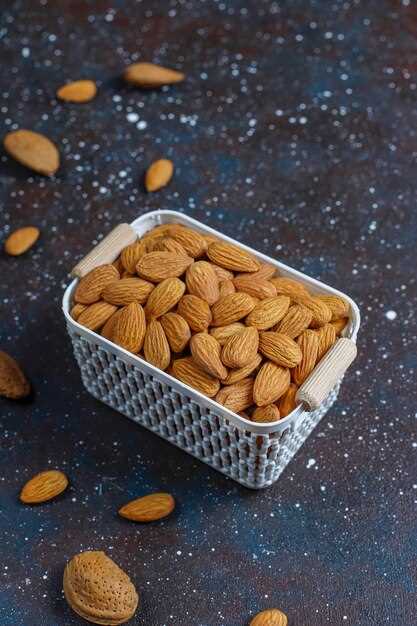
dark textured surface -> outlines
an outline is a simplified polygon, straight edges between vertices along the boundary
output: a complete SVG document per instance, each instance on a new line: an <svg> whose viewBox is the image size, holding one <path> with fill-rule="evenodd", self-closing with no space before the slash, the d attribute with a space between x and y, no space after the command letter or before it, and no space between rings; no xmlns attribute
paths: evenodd
<svg viewBox="0 0 417 626"><path fill-rule="evenodd" d="M15 404L1 400L0 619L1 626L68 626L82 623L67 607L60 590L64 563L81 549L103 549L131 575L141 593L142 606L132 623L150 626L245 626L256 610L277 605L288 614L290 626L416 624L416 536L417 472L416 401L416 216L417 8L414 0L296 1L86 1L2 1L0 20L0 133L24 127L46 133L61 147L62 167L54 180L34 176L1 154L1 225L4 238L15 227L35 223L43 232L35 249L19 259L0 257L1 346L20 360L32 380L36 395L31 403ZM180 209L349 293L359 302L363 315L359 357L347 377L337 406L332 409L275 486L261 493L247 491L93 400L82 388L59 307L69 268L112 226L155 208ZM125 87L118 78L123 66L136 59L152 60L185 70L190 78L177 88L145 93ZM179 501L174 516L158 524L138 527L116 517L121 503L154 489L169 489ZM71 488L58 501L36 508L22 507L16 498L23 481L48 466L62 468L71 477ZM100 82L98 99L87 105L66 105L54 100L55 89L68 79L92 78ZM158 156L172 157L177 168L171 186L158 194L146 195L141 182L145 167Z"/></svg>

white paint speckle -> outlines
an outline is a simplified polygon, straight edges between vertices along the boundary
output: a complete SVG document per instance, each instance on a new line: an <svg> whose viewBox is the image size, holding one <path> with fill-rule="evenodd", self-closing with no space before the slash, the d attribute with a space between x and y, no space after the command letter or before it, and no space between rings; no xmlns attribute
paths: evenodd
<svg viewBox="0 0 417 626"><path fill-rule="evenodd" d="M395 311L391 310L390 310L385 313L386 318L391 321L395 320L397 318L397 314Z"/></svg>
<svg viewBox="0 0 417 626"><path fill-rule="evenodd" d="M132 112L127 114L126 118L128 122L134 123L138 122L139 118L139 115L136 113Z"/></svg>

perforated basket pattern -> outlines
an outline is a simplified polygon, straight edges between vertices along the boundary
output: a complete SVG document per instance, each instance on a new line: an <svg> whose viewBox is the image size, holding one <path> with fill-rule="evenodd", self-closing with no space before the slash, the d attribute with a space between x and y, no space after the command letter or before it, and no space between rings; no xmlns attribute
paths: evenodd
<svg viewBox="0 0 417 626"><path fill-rule="evenodd" d="M201 406L185 394L179 392L168 384L132 365L103 347L77 334L73 328L69 328L75 354L81 373L84 386L95 397L146 428L247 487L254 489L264 488L275 482L306 439L337 398L340 381L317 411L302 413L297 422L288 425L287 430L264 435L252 433L233 425L210 409Z"/></svg>

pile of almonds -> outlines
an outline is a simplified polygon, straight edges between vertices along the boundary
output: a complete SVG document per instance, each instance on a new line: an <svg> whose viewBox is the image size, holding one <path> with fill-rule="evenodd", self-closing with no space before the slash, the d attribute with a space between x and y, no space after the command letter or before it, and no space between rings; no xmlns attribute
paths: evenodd
<svg viewBox="0 0 417 626"><path fill-rule="evenodd" d="M311 295L303 284L288 277L278 276L275 267L261 262L242 248L178 224L165 224L157 227L124 249L115 263L98 266L80 280L75 291L71 315L79 323L129 351L223 405L230 410L256 422L272 422L288 415L295 407L295 397L297 390L336 340L348 321L350 305L337 295Z"/></svg>

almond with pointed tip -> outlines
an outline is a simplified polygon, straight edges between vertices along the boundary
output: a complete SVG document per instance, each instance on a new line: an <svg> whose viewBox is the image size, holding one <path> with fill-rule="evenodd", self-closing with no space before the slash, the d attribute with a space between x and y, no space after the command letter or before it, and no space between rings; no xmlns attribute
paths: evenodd
<svg viewBox="0 0 417 626"><path fill-rule="evenodd" d="M30 393L31 387L24 373L14 358L5 352L0 350L0 396L15 400L27 397Z"/></svg>
<svg viewBox="0 0 417 626"><path fill-rule="evenodd" d="M246 318L245 322L247 326L253 326L259 330L267 330L271 328L279 322L284 317L288 310L290 302L289 297L283 295L263 299L256 305Z"/></svg>
<svg viewBox="0 0 417 626"><path fill-rule="evenodd" d="M173 312L168 312L160 318L160 320L172 351L178 353L182 352L185 348L190 340L191 334L190 328L186 320L177 313Z"/></svg>
<svg viewBox="0 0 417 626"><path fill-rule="evenodd" d="M275 288L278 295L286 295L292 299L296 296L309 296L309 293L307 289L301 282L291 278L287 277L276 277L271 279L270 279Z"/></svg>
<svg viewBox="0 0 417 626"><path fill-rule="evenodd" d="M278 407L274 404L269 404L269 405L258 407L255 409L251 417L251 421L259 423L265 423L277 421L280 419L280 413Z"/></svg>
<svg viewBox="0 0 417 626"><path fill-rule="evenodd" d="M85 305L77 303L71 308L70 313L71 317L76 321L77 321L80 314L86 309L88 305Z"/></svg>
<svg viewBox="0 0 417 626"><path fill-rule="evenodd" d="M260 269L261 265L259 261L251 254L239 246L223 241L218 241L210 244L207 251L207 255L212 262L228 270L240 272L255 272Z"/></svg>
<svg viewBox="0 0 417 626"><path fill-rule="evenodd" d="M145 307L145 313L148 319L160 317L172 309L179 302L185 291L185 285L179 278L167 278L158 284L150 294Z"/></svg>
<svg viewBox="0 0 417 626"><path fill-rule="evenodd" d="M237 333L232 335L225 343L222 348L221 355L221 360L227 367L234 368L240 368L254 359L258 351L259 339L259 335L257 329L252 327L247 327Z"/></svg>
<svg viewBox="0 0 417 626"><path fill-rule="evenodd" d="M124 78L129 84L146 89L158 88L166 85L170 85L182 82L185 78L185 74L179 71L171 69L155 64L147 62L138 62L127 67L124 72Z"/></svg>
<svg viewBox="0 0 417 626"><path fill-rule="evenodd" d="M225 385L232 385L236 383L245 378L249 377L258 368L262 361L262 357L259 353L254 358L242 367L237 369L231 369L228 374L226 378L221 381Z"/></svg>
<svg viewBox="0 0 417 626"><path fill-rule="evenodd" d="M220 383L218 379L208 374L196 364L192 357L186 357L179 359L173 361L172 368L172 373L177 379L207 396L212 397L216 395L220 387Z"/></svg>
<svg viewBox="0 0 417 626"><path fill-rule="evenodd" d="M274 403L277 400L286 392L290 384L290 372L288 368L284 368L270 361L266 361L261 367L256 377L253 390L253 398L255 403L259 406L263 406Z"/></svg>
<svg viewBox="0 0 417 626"><path fill-rule="evenodd" d="M219 299L231 294L236 293L236 289L232 280L223 280L219 282Z"/></svg>
<svg viewBox="0 0 417 626"><path fill-rule="evenodd" d="M121 309L114 326L112 334L112 341L123 348L133 353L139 353L142 348L146 331L146 322L144 310L141 305L136 302L132 302Z"/></svg>
<svg viewBox="0 0 417 626"><path fill-rule="evenodd" d="M207 250L207 244L202 234L190 228L180 224L171 224L168 235L174 239L182 245L188 255L194 258L198 258L204 255Z"/></svg>
<svg viewBox="0 0 417 626"><path fill-rule="evenodd" d="M154 251L145 254L141 257L136 266L136 272L141 277L152 282L161 282L167 278L180 277L193 262L191 257L181 255L172 252L158 251Z"/></svg>
<svg viewBox="0 0 417 626"><path fill-rule="evenodd" d="M245 378L234 384L222 388L217 394L215 399L216 401L235 413L239 413L243 411L253 404L253 386L254 382L252 378Z"/></svg>
<svg viewBox="0 0 417 626"><path fill-rule="evenodd" d="M220 358L221 347L215 338L205 332L201 332L194 335L190 341L190 350L195 363L205 371L216 378L223 379L227 376L227 371Z"/></svg>
<svg viewBox="0 0 417 626"><path fill-rule="evenodd" d="M59 153L55 145L44 135L29 130L21 129L22 130L12 131L6 135L3 142L6 152L22 165L38 173L48 176L55 174L59 167L60 163Z"/></svg>
<svg viewBox="0 0 417 626"><path fill-rule="evenodd" d="M292 371L293 380L299 387L305 381L313 370L317 361L319 345L319 341L317 333L315 331L307 329L298 337L297 342L302 352L302 360Z"/></svg>
<svg viewBox="0 0 417 626"><path fill-rule="evenodd" d="M6 253L12 256L19 256L29 250L36 242L39 237L40 233L39 229L37 227L27 226L18 229L12 232L6 239L4 247Z"/></svg>
<svg viewBox="0 0 417 626"><path fill-rule="evenodd" d="M256 280L260 279L269 281L271 278L275 276L277 269L276 267L268 263L261 263L260 269L255 272L251 273L243 272L245 273L238 273L236 276L237 279L251 277Z"/></svg>
<svg viewBox="0 0 417 626"><path fill-rule="evenodd" d="M216 274L212 266L208 262L202 261L198 261L189 266L186 273L186 284L189 293L199 297L206 301L211 307L219 298L219 282Z"/></svg>
<svg viewBox="0 0 417 626"><path fill-rule="evenodd" d="M343 318L330 322L331 324L335 329L337 335L339 336L343 331L349 322L349 318Z"/></svg>
<svg viewBox="0 0 417 626"><path fill-rule="evenodd" d="M213 326L223 326L231 324L240 320L248 315L255 306L255 302L252 297L245 293L236 292L220 299L212 306Z"/></svg>
<svg viewBox="0 0 417 626"><path fill-rule="evenodd" d="M145 358L148 362L162 370L164 370L169 366L171 357L169 344L161 323L157 320L153 320L147 325L143 348Z"/></svg>
<svg viewBox="0 0 417 626"><path fill-rule="evenodd" d="M210 328L210 334L221 344L219 345L224 345L228 339L228 338L237 333L245 328L245 325L240 322L235 322L228 325Z"/></svg>
<svg viewBox="0 0 417 626"><path fill-rule="evenodd" d="M173 175L174 169L172 161L165 159L159 159L150 165L146 172L145 179L145 187L148 192L154 192L166 186L170 181Z"/></svg>
<svg viewBox="0 0 417 626"><path fill-rule="evenodd" d="M125 247L122 251L120 256L120 260L125 270L133 274L136 272L136 266L141 258L146 254L147 250L146 243L142 240L133 243Z"/></svg>
<svg viewBox="0 0 417 626"><path fill-rule="evenodd" d="M280 398L278 406L282 418L283 418L290 414L297 406L296 401L296 396L298 389L297 385L291 383L288 389L284 395Z"/></svg>
<svg viewBox="0 0 417 626"><path fill-rule="evenodd" d="M312 296L294 295L292 299L298 304L300 304L308 308L312 314L312 320L310 326L313 328L318 328L331 321L332 312L328 305L317 296Z"/></svg>
<svg viewBox="0 0 417 626"><path fill-rule="evenodd" d="M233 272L230 271L213 263L210 262L210 264L213 268L217 276L219 281L229 280L233 280L234 276Z"/></svg>
<svg viewBox="0 0 417 626"><path fill-rule="evenodd" d="M175 500L170 493L159 492L140 497L134 500L121 507L118 512L120 516L132 521L141 522L153 522L164 518L171 514L175 508Z"/></svg>
<svg viewBox="0 0 417 626"><path fill-rule="evenodd" d="M317 356L317 362L319 362L336 341L336 331L334 327L331 323L327 323L316 331L319 341L318 351Z"/></svg>
<svg viewBox="0 0 417 626"><path fill-rule="evenodd" d="M269 331L260 333L259 350L266 358L279 365L290 368L294 367L302 360L302 353L300 348L296 342L286 335L271 331Z"/></svg>
<svg viewBox="0 0 417 626"><path fill-rule="evenodd" d="M77 321L79 324L93 331L96 331L102 328L110 317L116 312L117 308L116 306L103 301L99 301L87 306L79 315Z"/></svg>
<svg viewBox="0 0 417 626"><path fill-rule="evenodd" d="M349 316L350 307L348 302L344 300L341 296L329 294L316 296L317 298L326 304L330 309L332 313L331 321L335 321Z"/></svg>
<svg viewBox="0 0 417 626"><path fill-rule="evenodd" d="M250 274L249 275L234 278L233 282L237 291L248 293L250 295L261 300L270 297L276 296L276 290L273 284L269 281L262 278L252 278Z"/></svg>
<svg viewBox="0 0 417 626"><path fill-rule="evenodd" d="M118 309L112 314L106 322L101 330L100 334L104 337L110 341L113 341L113 333L115 326L117 320L121 313L122 313L123 309Z"/></svg>
<svg viewBox="0 0 417 626"><path fill-rule="evenodd" d="M208 303L204 300L192 294L185 294L178 303L177 311L187 322L192 330L196 332L201 332L207 330L212 320L212 315Z"/></svg>
<svg viewBox="0 0 417 626"><path fill-rule="evenodd" d="M300 335L304 330L308 328L312 320L313 314L308 308L302 305L295 304L290 306L286 314L274 328L275 331L286 335L293 339Z"/></svg>
<svg viewBox="0 0 417 626"><path fill-rule="evenodd" d="M136 277L126 277L111 283L103 290L102 297L105 301L118 306L123 306L136 301L143 305L147 300L149 295L154 289L154 284Z"/></svg>
<svg viewBox="0 0 417 626"><path fill-rule="evenodd" d="M113 264L104 264L93 269L83 277L80 280L76 288L74 295L74 299L76 303L87 304L91 304L99 300L104 289L110 284L120 279L119 273Z"/></svg>
<svg viewBox="0 0 417 626"><path fill-rule="evenodd" d="M267 609L257 614L251 621L249 626L287 626L288 622L286 615L281 611L277 609Z"/></svg>
<svg viewBox="0 0 417 626"><path fill-rule="evenodd" d="M79 80L68 83L57 90L57 98L64 101L74 103L83 103L91 101L96 96L97 92L96 82L90 80Z"/></svg>
<svg viewBox="0 0 417 626"><path fill-rule="evenodd" d="M183 246L177 241L171 237L167 236L162 236L160 239L158 238L151 247L152 249L148 251L164 251L173 252L177 254L183 255L187 255L187 254Z"/></svg>
<svg viewBox="0 0 417 626"><path fill-rule="evenodd" d="M68 480L66 476L63 472L56 470L48 470L39 473L29 480L22 489L20 495L20 500L26 504L39 504L50 500L61 494L68 487Z"/></svg>

